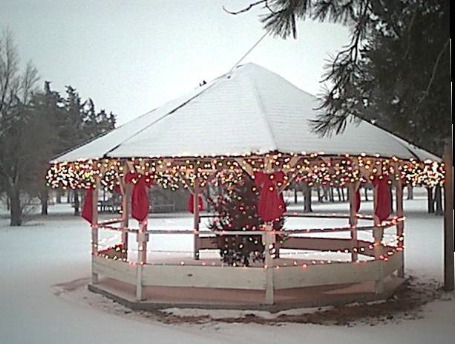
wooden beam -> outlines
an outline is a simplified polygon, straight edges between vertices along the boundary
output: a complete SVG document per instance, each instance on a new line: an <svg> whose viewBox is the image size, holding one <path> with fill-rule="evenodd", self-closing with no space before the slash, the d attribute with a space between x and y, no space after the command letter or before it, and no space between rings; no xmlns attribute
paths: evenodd
<svg viewBox="0 0 455 344"><path fill-rule="evenodd" d="M401 219L404 215L403 206L403 185L400 178L395 181L395 186L396 208L396 216ZM396 234L398 238L398 248L403 249L404 245L404 221L398 221L396 225ZM401 267L398 271L398 277L404 277L404 255L402 255Z"/></svg>
<svg viewBox="0 0 455 344"><path fill-rule="evenodd" d="M273 230L273 222L266 222L264 225L264 232L262 237L263 239L265 258L265 262L264 266L265 270L265 277L266 281L265 286L265 303L269 305L274 304L274 276L273 271L276 240L276 236Z"/></svg>
<svg viewBox="0 0 455 344"><path fill-rule="evenodd" d="M138 249L138 253L136 269L136 300L140 301L144 300L143 289L143 277L142 275L143 271L143 267L147 262L147 244L148 240L147 225L148 220L147 218L139 224L139 230L137 234Z"/></svg>
<svg viewBox="0 0 455 344"><path fill-rule="evenodd" d="M374 224L373 232L374 246L374 255L376 260L380 260L383 255L383 248L382 243L384 231L384 227L380 227L381 222L377 216L373 214ZM382 276L382 265L379 265L379 269L381 269L378 274L382 277L375 281L375 290L376 294L381 294L384 289L384 284ZM373 201L374 205L373 210L375 212L377 207L378 201L378 186L373 188ZM380 167L382 171L382 164Z"/></svg>
<svg viewBox="0 0 455 344"><path fill-rule="evenodd" d="M129 225L129 218L131 203L131 199L132 185L126 183L124 179L118 178L120 186L122 198L121 211L122 209L121 219L122 217L122 227L126 229ZM128 232L124 231L126 232L122 232L121 239L124 248L128 253ZM123 169L127 170L129 165L125 164Z"/></svg>
<svg viewBox="0 0 455 344"><path fill-rule="evenodd" d="M194 237L194 258L195 260L199 260L200 241L199 238L200 217L199 210L199 199L200 187L198 179L197 181L196 179L195 184L193 190L193 195L194 199L193 206L193 228L195 232Z"/></svg>
<svg viewBox="0 0 455 344"><path fill-rule="evenodd" d="M98 195L100 183L99 177L97 177L95 182L95 186L92 193L92 214L91 235L92 259L98 256L98 240L99 236L98 221ZM92 284L97 284L99 281L99 276L92 268L91 281Z"/></svg>
<svg viewBox="0 0 455 344"><path fill-rule="evenodd" d="M357 232L357 228L356 228L358 221L356 209L356 199L355 195L360 185L360 182L348 183L349 197L350 215L349 219L349 223L351 227L351 231L350 231L352 243L351 258L352 262L358 261L358 255L355 249L357 249L358 245L357 241L358 237Z"/></svg>
<svg viewBox="0 0 455 344"><path fill-rule="evenodd" d="M245 159L241 158L235 158L234 160L238 163L239 167L243 169L249 176L253 178L254 176L254 172L253 168Z"/></svg>

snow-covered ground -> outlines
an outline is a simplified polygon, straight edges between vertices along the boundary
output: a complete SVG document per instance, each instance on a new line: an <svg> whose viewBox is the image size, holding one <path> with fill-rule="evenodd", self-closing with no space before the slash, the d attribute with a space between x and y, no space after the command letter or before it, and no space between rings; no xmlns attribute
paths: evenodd
<svg viewBox="0 0 455 344"><path fill-rule="evenodd" d="M399 321L379 322L374 326L370 323L357 322L352 326L320 325L288 323L278 326L210 321L199 324L180 323L168 324L151 319L143 320L139 317L121 316L122 312L114 311L116 306L107 301L105 308L90 304L101 296L82 291L88 295L76 298L58 296L55 285L86 278L90 275L90 231L85 221L70 215L71 210L68 205L51 206L49 217L37 217L18 228L9 227L5 209L0 204L0 344L27 343L183 343L299 343L328 343L335 340L339 343L453 343L455 336L455 298L453 293L448 293L424 306L420 316L414 319L403 318ZM415 276L420 282L442 282L443 218L425 213L426 202L422 197L411 201L405 201L406 221L406 274ZM159 229L169 228L174 229L191 228L192 220L189 214L177 214L173 216L154 215L150 220L150 228ZM191 236L176 235L171 245L168 236L154 238L152 250L167 250L187 251L191 249ZM334 211L345 208L347 204L314 204L315 211ZM310 219L292 219L286 224L291 227L311 227L316 224ZM114 241L114 234L105 234L104 242ZM371 208L371 203L362 205Z"/></svg>

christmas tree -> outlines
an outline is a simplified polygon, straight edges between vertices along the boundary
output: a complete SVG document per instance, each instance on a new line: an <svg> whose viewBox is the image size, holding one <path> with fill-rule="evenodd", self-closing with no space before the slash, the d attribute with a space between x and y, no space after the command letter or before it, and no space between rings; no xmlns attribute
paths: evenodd
<svg viewBox="0 0 455 344"><path fill-rule="evenodd" d="M209 229L220 231L261 231L263 222L257 213L257 209L260 191L255 185L254 182L249 175L243 174L241 180L237 183L229 187L224 188L222 194L209 200L212 204L217 216L209 225ZM255 235L247 234L245 235L218 235L218 244L222 261L228 265L239 266L249 266L251 261L264 260L264 244L263 246L261 235ZM274 222L274 229L281 229L284 223L283 219Z"/></svg>

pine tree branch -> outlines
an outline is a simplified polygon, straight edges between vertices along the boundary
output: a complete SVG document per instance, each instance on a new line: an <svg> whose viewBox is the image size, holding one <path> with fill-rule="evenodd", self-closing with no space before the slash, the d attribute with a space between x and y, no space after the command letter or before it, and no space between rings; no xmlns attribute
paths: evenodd
<svg viewBox="0 0 455 344"><path fill-rule="evenodd" d="M236 15L250 11L252 8L261 4L265 3L265 7L271 10L268 4L267 3L268 0L259 0L259 1L252 3L248 4L250 5L238 11L231 11L227 10L225 6L222 7L224 11L232 15Z"/></svg>
<svg viewBox="0 0 455 344"><path fill-rule="evenodd" d="M438 55L432 69L432 73L427 86L423 94L418 101L416 108L414 112L416 114L417 114L423 101L426 99L429 94L429 92L434 81L439 64L442 57L443 56L450 41L450 38L446 40L446 41L442 48L438 54Z"/></svg>
<svg viewBox="0 0 455 344"><path fill-rule="evenodd" d="M430 78L429 82L423 96L422 97L419 101L419 103L422 103L424 99L428 96L430 89L434 81L437 70L438 67L441 59L449 43L450 39L447 39L444 45L438 55L432 70L432 74Z"/></svg>

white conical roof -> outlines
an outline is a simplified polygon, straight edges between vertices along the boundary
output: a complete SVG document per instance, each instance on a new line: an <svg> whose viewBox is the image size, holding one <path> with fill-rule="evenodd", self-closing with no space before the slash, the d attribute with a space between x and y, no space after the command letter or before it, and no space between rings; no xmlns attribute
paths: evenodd
<svg viewBox="0 0 455 344"><path fill-rule="evenodd" d="M342 134L322 138L311 131L309 120L316 118L320 110L316 110L318 103L315 97L299 89L278 75L254 64L245 64L182 97L168 103L138 118L87 144L73 150L57 158L52 162L72 161L110 157L119 158L130 157L233 156L248 154L262 154L274 151L285 153L323 153L327 155L349 154L354 155L364 154L390 157L440 160L437 157L404 141L364 121L357 125L349 122L346 129Z"/></svg>

